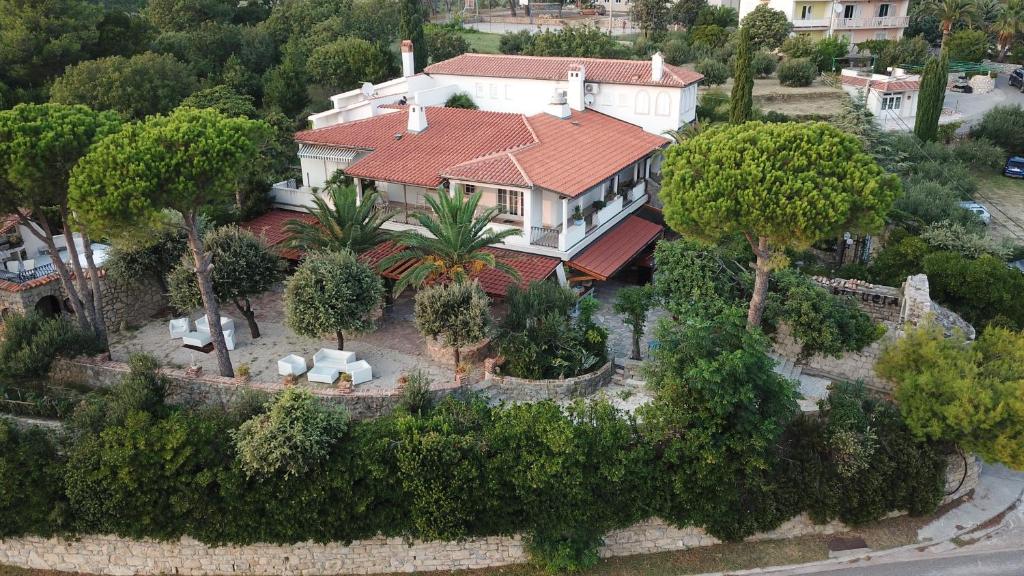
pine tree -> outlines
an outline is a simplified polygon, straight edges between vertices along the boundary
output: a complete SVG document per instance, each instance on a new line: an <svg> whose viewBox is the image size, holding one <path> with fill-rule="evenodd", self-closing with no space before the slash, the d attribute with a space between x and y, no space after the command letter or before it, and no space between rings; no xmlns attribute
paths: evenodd
<svg viewBox="0 0 1024 576"><path fill-rule="evenodd" d="M740 31L733 78L734 82L730 102L730 122L734 124L740 124L751 119L752 103L753 76L750 31L749 27L743 26Z"/></svg>
<svg viewBox="0 0 1024 576"><path fill-rule="evenodd" d="M427 46L424 33L422 7L419 0L401 0L400 7L400 14L399 33L402 40L408 39L413 43L415 71L420 73L427 64L428 60Z"/></svg>
<svg viewBox="0 0 1024 576"><path fill-rule="evenodd" d="M925 66L920 87L918 108L914 130L915 135L922 141L934 141L937 136L939 119L943 105L948 78L948 53L944 50L939 58L931 58Z"/></svg>

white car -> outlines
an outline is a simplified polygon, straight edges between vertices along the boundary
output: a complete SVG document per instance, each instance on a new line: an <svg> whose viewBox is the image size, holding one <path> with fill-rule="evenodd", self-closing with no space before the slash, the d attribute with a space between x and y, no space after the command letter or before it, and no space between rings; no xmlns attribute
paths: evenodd
<svg viewBox="0 0 1024 576"><path fill-rule="evenodd" d="M964 201L960 202L960 207L961 207L974 213L980 218L985 225L989 225L991 221L991 216L989 212L985 207L978 203L973 201Z"/></svg>

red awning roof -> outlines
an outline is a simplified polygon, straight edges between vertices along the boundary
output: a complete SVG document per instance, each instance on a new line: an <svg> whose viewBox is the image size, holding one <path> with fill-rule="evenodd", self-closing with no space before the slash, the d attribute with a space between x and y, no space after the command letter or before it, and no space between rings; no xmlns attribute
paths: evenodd
<svg viewBox="0 0 1024 576"><path fill-rule="evenodd" d="M278 246L288 239L290 235L285 230L285 226L289 220L299 220L311 224L317 221L314 216L306 212L299 212L286 210L274 209L252 220L241 224L241 228L248 230L257 235L264 237L269 246L278 247L278 251L281 256L290 260L299 260L303 254L298 250Z"/></svg>
<svg viewBox="0 0 1024 576"><path fill-rule="evenodd" d="M560 263L560 259L529 254L498 248L483 249L494 254L496 258L516 270L520 276L520 285L525 286L532 282L542 280L551 275ZM495 269L487 269L478 278L481 286L488 295L495 297L504 297L513 280L504 273ZM402 247L389 240L360 255L361 260L374 267L387 257L400 251ZM397 279L415 263L412 259L396 264L381 272L382 276L391 279Z"/></svg>
<svg viewBox="0 0 1024 576"><path fill-rule="evenodd" d="M661 226L634 215L630 215L619 224L567 263L571 267L601 281L608 279L640 254L648 245L662 234L663 230Z"/></svg>

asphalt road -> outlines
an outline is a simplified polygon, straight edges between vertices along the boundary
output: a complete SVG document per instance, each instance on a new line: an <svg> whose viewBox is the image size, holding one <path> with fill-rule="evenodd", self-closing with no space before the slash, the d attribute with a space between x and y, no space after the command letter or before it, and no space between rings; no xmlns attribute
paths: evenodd
<svg viewBox="0 0 1024 576"><path fill-rule="evenodd" d="M772 574L812 574L816 576L1020 576L1024 575L1024 549L1018 550L982 552L923 559L862 565L854 564L844 568L824 567L819 571L783 572Z"/></svg>

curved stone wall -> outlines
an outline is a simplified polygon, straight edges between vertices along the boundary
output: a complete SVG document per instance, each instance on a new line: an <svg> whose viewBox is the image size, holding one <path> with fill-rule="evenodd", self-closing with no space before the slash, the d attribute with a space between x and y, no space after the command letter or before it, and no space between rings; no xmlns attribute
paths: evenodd
<svg viewBox="0 0 1024 576"><path fill-rule="evenodd" d="M546 400L564 400L588 396L600 388L609 384L614 373L613 361L609 361L600 368L592 372L575 377L562 379L533 380L508 376L501 376L486 371L481 387L493 397L514 402L534 402Z"/></svg>

